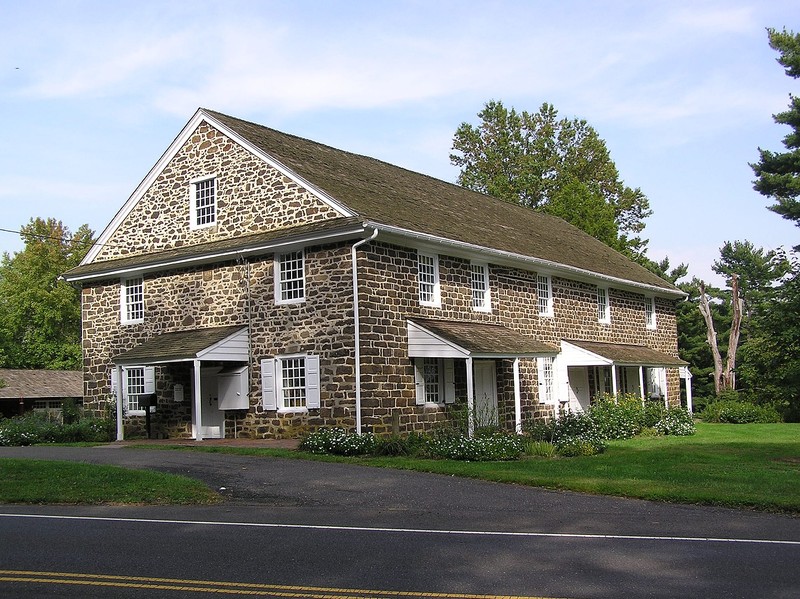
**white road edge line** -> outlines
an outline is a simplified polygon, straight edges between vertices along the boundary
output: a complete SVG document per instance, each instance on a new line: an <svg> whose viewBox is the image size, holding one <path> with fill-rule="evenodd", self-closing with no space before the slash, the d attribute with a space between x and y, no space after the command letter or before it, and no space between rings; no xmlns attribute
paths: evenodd
<svg viewBox="0 0 800 599"><path fill-rule="evenodd" d="M486 531L369 527L334 525L322 525L240 522L206 521L163 519L106 517L35 514L0 513L0 518L23 518L112 522L217 526L288 529L305 529L331 531L397 533L443 535L529 537L616 540L633 540L656 541L727 543L754 544L766 544L800 546L800 541L786 540L701 537L632 535L563 533L532 532L528 531Z"/></svg>

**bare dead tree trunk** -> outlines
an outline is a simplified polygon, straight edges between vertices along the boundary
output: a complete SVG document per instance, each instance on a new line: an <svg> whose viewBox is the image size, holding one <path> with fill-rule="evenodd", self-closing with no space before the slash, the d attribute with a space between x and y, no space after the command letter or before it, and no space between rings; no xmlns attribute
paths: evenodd
<svg viewBox="0 0 800 599"><path fill-rule="evenodd" d="M740 295L737 275L732 275L731 285L732 320L729 338L729 343L725 369L723 375L727 380L723 386L723 388L734 390L736 380L735 376L736 356L740 336L743 313L743 301Z"/></svg>
<svg viewBox="0 0 800 599"><path fill-rule="evenodd" d="M705 285L702 281L700 284L700 301L699 308L705 322L707 329L707 341L710 347L712 354L714 366L714 376L715 394L719 396L720 392L722 371L722 361L717 343L717 337L709 304L705 289Z"/></svg>
<svg viewBox="0 0 800 599"><path fill-rule="evenodd" d="M717 342L717 338L707 294L705 290L705 286L701 281L700 288L700 301L699 308L707 328L707 341L711 349L714 365L714 379L716 396L726 390L735 390L736 386L735 374L736 356L740 335L743 310L743 303L739 291L738 276L733 275L731 282L731 290L732 318L727 355L724 368Z"/></svg>

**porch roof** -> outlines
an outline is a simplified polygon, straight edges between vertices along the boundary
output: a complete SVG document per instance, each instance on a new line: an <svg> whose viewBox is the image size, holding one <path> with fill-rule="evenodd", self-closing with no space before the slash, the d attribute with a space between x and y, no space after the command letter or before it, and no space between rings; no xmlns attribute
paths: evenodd
<svg viewBox="0 0 800 599"><path fill-rule="evenodd" d="M668 354L645 346L630 344L621 344L576 340L563 340L564 344L571 345L596 357L599 363L606 364L663 367L679 367L689 365L686 361Z"/></svg>
<svg viewBox="0 0 800 599"><path fill-rule="evenodd" d="M556 355L559 351L557 347L542 342L536 339L500 325L474 322L435 320L418 318L408 319L408 333L409 357L451 357L456 358L479 357L495 358L506 357L527 357L547 355Z"/></svg>
<svg viewBox="0 0 800 599"><path fill-rule="evenodd" d="M218 327L170 332L157 335L134 348L116 356L112 361L118 365L147 365L186 361L201 359L219 361L246 362L248 358L247 327L239 326Z"/></svg>

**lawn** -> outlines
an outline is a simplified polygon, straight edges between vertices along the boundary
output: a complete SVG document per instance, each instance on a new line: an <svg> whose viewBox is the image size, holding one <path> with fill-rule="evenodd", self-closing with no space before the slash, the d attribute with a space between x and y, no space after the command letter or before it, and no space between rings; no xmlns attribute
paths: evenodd
<svg viewBox="0 0 800 599"><path fill-rule="evenodd" d="M439 473L509 483L598 494L683 503L692 503L795 513L800 513L800 424L755 424L735 425L698 423L696 435L684 437L647 437L611 442L605 452L597 456L566 458L527 458L512 462L466 462L399 457L349 458L318 456L285 450L270 450L220 447L195 449L323 460Z"/></svg>
<svg viewBox="0 0 800 599"><path fill-rule="evenodd" d="M151 471L126 469L121 467L67 462L21 459L0 459L0 503L28 503L91 504L114 503L137 504L181 504L212 503L219 500L217 495L200 482L189 478Z"/></svg>
<svg viewBox="0 0 800 599"><path fill-rule="evenodd" d="M591 493L684 503L694 503L800 514L800 424L763 424L729 425L700 423L696 435L687 437L647 437L611 442L606 452L597 456L568 458L527 458L512 462L465 462L402 457L358 458L319 456L289 450L224 447L180 447L182 449L329 461L432 472L502 482ZM26 460L0 460L0 502L65 503L205 503L216 500L213 493L197 482L160 473L128 470L106 466Z"/></svg>

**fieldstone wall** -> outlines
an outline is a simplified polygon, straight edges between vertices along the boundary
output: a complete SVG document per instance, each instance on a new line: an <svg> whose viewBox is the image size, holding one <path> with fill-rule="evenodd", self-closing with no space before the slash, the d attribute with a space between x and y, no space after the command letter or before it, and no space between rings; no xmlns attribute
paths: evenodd
<svg viewBox="0 0 800 599"><path fill-rule="evenodd" d="M204 121L158 176L97 256L96 261L149 253L194 244L219 240L338 217L339 213L284 175L209 125ZM216 177L216 225L197 229L190 229L190 185L193 180L212 175Z"/></svg>

